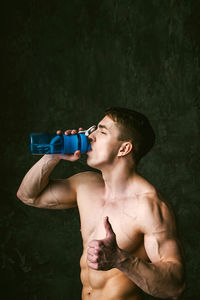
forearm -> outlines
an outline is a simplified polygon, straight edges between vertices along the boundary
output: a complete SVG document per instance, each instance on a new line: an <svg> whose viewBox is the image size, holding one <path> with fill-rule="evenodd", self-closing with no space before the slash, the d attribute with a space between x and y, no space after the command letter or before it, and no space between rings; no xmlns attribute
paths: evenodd
<svg viewBox="0 0 200 300"><path fill-rule="evenodd" d="M136 257L133 257L129 254L123 251L119 262L117 268L121 271L143 290L145 292L155 297L164 298L168 298L177 299L184 290L183 269L182 265L177 263L169 262L148 263Z"/></svg>
<svg viewBox="0 0 200 300"><path fill-rule="evenodd" d="M22 200L23 201L30 201L36 199L39 195L49 183L49 176L50 174L53 170L60 160L58 156L52 155L44 155L27 173L23 179L17 193L18 198Z"/></svg>

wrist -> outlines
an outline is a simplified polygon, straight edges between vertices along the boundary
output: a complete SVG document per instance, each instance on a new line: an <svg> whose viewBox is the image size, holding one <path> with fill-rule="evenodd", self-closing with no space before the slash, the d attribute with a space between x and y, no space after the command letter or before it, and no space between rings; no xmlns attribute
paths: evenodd
<svg viewBox="0 0 200 300"><path fill-rule="evenodd" d="M55 161L53 162L58 163L61 159L61 158L59 154L46 154L43 156L43 160L48 161L46 162L51 161Z"/></svg>
<svg viewBox="0 0 200 300"><path fill-rule="evenodd" d="M117 268L122 271L126 266L127 265L135 258L133 257L127 252L119 248L118 251L118 257L116 265L116 269Z"/></svg>

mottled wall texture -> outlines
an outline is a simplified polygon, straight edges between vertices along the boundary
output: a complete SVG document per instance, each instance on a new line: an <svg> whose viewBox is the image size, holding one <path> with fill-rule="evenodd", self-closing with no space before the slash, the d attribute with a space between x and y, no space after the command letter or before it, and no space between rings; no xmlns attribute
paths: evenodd
<svg viewBox="0 0 200 300"><path fill-rule="evenodd" d="M79 215L77 209L58 211L28 207L17 199L16 192L24 175L40 157L29 154L29 132L54 132L58 129L76 128L80 126L86 128L98 122L105 108L114 105L133 108L146 114L152 123L157 136L156 144L152 150L141 162L139 171L162 192L174 208L177 218L180 237L185 250L187 282L187 288L181 299L186 300L200 299L200 262L199 258L200 242L200 210L199 157L200 141L199 137L200 121L199 115L200 69L199 59L200 45L200 1L186 0L14 0L8 0L1 8L1 55L3 75L1 82L1 200L0 221L1 237L0 298L6 300L14 299L29 300L80 300L81 286L79 275L79 260L82 250ZM62 161L51 174L55 178L64 178L81 171L89 170L84 157L79 161L72 163ZM155 299L149 296L144 295L144 299Z"/></svg>

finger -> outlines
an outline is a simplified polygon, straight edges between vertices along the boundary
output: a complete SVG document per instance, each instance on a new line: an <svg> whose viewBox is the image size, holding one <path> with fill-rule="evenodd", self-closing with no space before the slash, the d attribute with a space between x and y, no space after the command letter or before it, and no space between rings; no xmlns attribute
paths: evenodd
<svg viewBox="0 0 200 300"><path fill-rule="evenodd" d="M106 238L110 237L114 235L115 235L115 234L109 221L109 219L107 215L104 220L104 225L106 232Z"/></svg>
<svg viewBox="0 0 200 300"><path fill-rule="evenodd" d="M62 131L61 130L57 130L56 133L57 135L61 135L62 133Z"/></svg>
<svg viewBox="0 0 200 300"><path fill-rule="evenodd" d="M81 155L80 150L78 150L74 152L74 156L76 157L80 157Z"/></svg>
<svg viewBox="0 0 200 300"><path fill-rule="evenodd" d="M81 156L80 150L75 151L73 154L65 155L65 156L69 158L69 160L73 162L74 161L78 160Z"/></svg>
<svg viewBox="0 0 200 300"><path fill-rule="evenodd" d="M67 130L63 133L66 135L70 135L71 134L71 130Z"/></svg>
<svg viewBox="0 0 200 300"><path fill-rule="evenodd" d="M66 154L62 155L62 157L63 159L68 160L72 162L76 161L77 160L81 157L80 150L76 150L74 154Z"/></svg>
<svg viewBox="0 0 200 300"><path fill-rule="evenodd" d="M99 249L104 246L103 242L100 240L93 240L88 243L88 247L95 248L98 250Z"/></svg>
<svg viewBox="0 0 200 300"><path fill-rule="evenodd" d="M81 127L80 126L79 131L83 131L85 130Z"/></svg>
<svg viewBox="0 0 200 300"><path fill-rule="evenodd" d="M95 256L96 255L101 256L103 254L102 250L90 247L87 249L87 251L88 255L92 255Z"/></svg>
<svg viewBox="0 0 200 300"><path fill-rule="evenodd" d="M74 128L71 132L71 134L77 134L77 130L75 129Z"/></svg>
<svg viewBox="0 0 200 300"><path fill-rule="evenodd" d="M93 263L97 263L98 261L98 257L97 256L89 255L87 256L88 260L89 261Z"/></svg>
<svg viewBox="0 0 200 300"><path fill-rule="evenodd" d="M98 270L98 263L96 263L88 262L88 266L92 269L94 270Z"/></svg>
<svg viewBox="0 0 200 300"><path fill-rule="evenodd" d="M97 249L93 247L89 247L87 250L88 256L89 254L92 255L96 255L98 253Z"/></svg>

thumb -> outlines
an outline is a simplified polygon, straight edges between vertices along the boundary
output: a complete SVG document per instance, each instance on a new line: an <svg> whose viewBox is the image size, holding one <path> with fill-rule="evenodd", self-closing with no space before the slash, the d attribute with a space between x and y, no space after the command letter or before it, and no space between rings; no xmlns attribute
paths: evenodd
<svg viewBox="0 0 200 300"><path fill-rule="evenodd" d="M114 236L115 238L115 234L109 221L109 219L107 215L104 220L104 225L106 233L106 238L110 238Z"/></svg>

